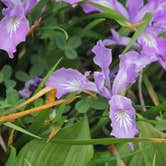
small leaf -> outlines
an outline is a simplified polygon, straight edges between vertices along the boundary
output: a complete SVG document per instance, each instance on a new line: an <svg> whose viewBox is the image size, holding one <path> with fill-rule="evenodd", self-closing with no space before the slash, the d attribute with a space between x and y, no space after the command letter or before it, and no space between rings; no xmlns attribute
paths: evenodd
<svg viewBox="0 0 166 166"><path fill-rule="evenodd" d="M5 83L6 88L14 88L16 86L16 82L12 80L6 80Z"/></svg>
<svg viewBox="0 0 166 166"><path fill-rule="evenodd" d="M20 81L25 82L29 80L30 80L30 76L26 73L23 71L17 71L15 74L16 79L18 79Z"/></svg>
<svg viewBox="0 0 166 166"><path fill-rule="evenodd" d="M74 48L76 48L80 46L81 44L81 40L79 36L74 36L70 38L68 42L69 47Z"/></svg>
<svg viewBox="0 0 166 166"><path fill-rule="evenodd" d="M10 78L12 73L12 69L9 65L5 65L2 69L1 71L3 74L4 80L6 80Z"/></svg>
<svg viewBox="0 0 166 166"><path fill-rule="evenodd" d="M108 105L105 99L104 99L100 97L96 97L89 99L89 103L91 108L98 110L103 110L107 108L108 106Z"/></svg>
<svg viewBox="0 0 166 166"><path fill-rule="evenodd" d="M67 48L65 51L65 56L69 59L73 59L77 58L77 53L74 49L70 48Z"/></svg>
<svg viewBox="0 0 166 166"><path fill-rule="evenodd" d="M65 47L67 43L66 40L65 35L61 33L58 33L56 36L56 44L59 49L63 50Z"/></svg>
<svg viewBox="0 0 166 166"><path fill-rule="evenodd" d="M15 89L11 88L7 89L6 93L6 97L7 103L12 105L16 105L19 98L19 94L18 93Z"/></svg>
<svg viewBox="0 0 166 166"><path fill-rule="evenodd" d="M89 109L89 104L87 100L85 99L81 99L83 100L78 101L75 106L75 109L80 113L86 113Z"/></svg>

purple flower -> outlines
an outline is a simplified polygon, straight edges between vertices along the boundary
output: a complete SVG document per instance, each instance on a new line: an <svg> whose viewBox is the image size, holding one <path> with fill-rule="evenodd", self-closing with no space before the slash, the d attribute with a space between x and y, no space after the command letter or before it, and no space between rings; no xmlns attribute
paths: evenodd
<svg viewBox="0 0 166 166"><path fill-rule="evenodd" d="M145 55L139 54L134 51L130 51L125 54L120 56L120 63L119 68L117 73L117 67L116 70L117 74L110 78L111 74L109 67L112 61L112 55L111 50L105 47L102 41L98 41L96 45L94 46L92 50L95 55L93 60L95 64L99 66L101 70L101 72L98 71L94 72L94 80L95 84L87 79L88 73L84 75L75 70L71 69L65 69L63 68L56 71L51 75L46 84L47 86L51 86L56 88L58 93L57 97L59 98L66 94L77 91L89 90L94 92L106 98L110 105L110 115L112 130L112 135L119 138L132 138L139 132L136 126L135 115L135 110L131 104L131 100L121 95L123 90L127 89L130 84L134 83L136 78L141 70L147 65L156 60L156 57Z"/></svg>
<svg viewBox="0 0 166 166"><path fill-rule="evenodd" d="M97 64L102 70L102 72L105 78L106 82L107 85L110 90L110 72L109 67L112 61L112 54L111 50L105 47L102 41L98 41L96 45L96 46L93 47L92 52L95 53L96 56L95 56L93 60L95 64Z"/></svg>
<svg viewBox="0 0 166 166"><path fill-rule="evenodd" d="M138 134L138 131L135 118L135 110L132 105L131 100L123 96L118 95L114 95L109 102L110 106L110 115L112 131L111 134L112 135L118 138L131 138L135 137L136 134ZM133 150L133 147L131 143L129 144L132 150Z"/></svg>
<svg viewBox="0 0 166 166"><path fill-rule="evenodd" d="M122 138L133 138L138 132L136 125L135 116L135 111L132 105L131 100L123 96L118 95L114 95L109 102L110 106L110 118L112 122L111 127L112 125L113 131L112 129L111 135L114 135L115 137Z"/></svg>
<svg viewBox="0 0 166 166"><path fill-rule="evenodd" d="M3 3L8 7L4 9L3 8L3 13L4 17L0 22L0 32L1 30L0 39L0 49L5 50L8 54L10 58L13 58L16 51L16 46L20 43L24 41L25 41L27 32L29 31L29 23L25 16L34 5L35 5L36 1L33 0L29 1L23 1L23 2L19 0L11 1L7 0L3 0Z"/></svg>
<svg viewBox="0 0 166 166"><path fill-rule="evenodd" d="M20 97L25 98L30 97L35 91L39 85L41 83L42 79L38 77L36 77L32 79L25 83L25 85L23 89L19 91Z"/></svg>
<svg viewBox="0 0 166 166"><path fill-rule="evenodd" d="M120 36L118 32L117 32L113 29L111 29L112 35L113 36L109 38L104 40L103 42L104 46L117 45L124 45L124 46L128 45L129 41L130 43L131 38L123 36Z"/></svg>
<svg viewBox="0 0 166 166"><path fill-rule="evenodd" d="M71 69L69 69L61 68L53 73L50 77L46 83L46 86L51 86L57 89L57 98L59 98L65 95L66 94L79 91L87 90L95 92L98 92L95 84L87 79L88 73L85 73L85 75L83 75L79 72L75 70Z"/></svg>
<svg viewBox="0 0 166 166"><path fill-rule="evenodd" d="M156 61L160 61L159 62L163 67L164 68L166 69L166 63L165 65L166 59L166 49L165 47L166 43L166 39L164 39L160 37L159 36L158 30L155 29L157 28L155 28L150 27L146 29L138 39L138 42L141 46L142 47L141 54L151 54L152 57L156 56Z"/></svg>
<svg viewBox="0 0 166 166"><path fill-rule="evenodd" d="M129 85L134 83L135 82L135 78L137 77L139 72L145 67L149 64L157 60L156 59L155 55L154 57L148 54L149 55L142 55L134 51L129 51L129 52L125 54L120 56L120 61L119 70L115 79L113 83L112 89L112 93L115 95L116 94L121 94Z"/></svg>

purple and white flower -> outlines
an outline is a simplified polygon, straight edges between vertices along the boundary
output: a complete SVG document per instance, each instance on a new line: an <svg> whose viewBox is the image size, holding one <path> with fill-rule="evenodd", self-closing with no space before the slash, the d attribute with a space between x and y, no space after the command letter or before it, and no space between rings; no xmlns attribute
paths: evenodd
<svg viewBox="0 0 166 166"><path fill-rule="evenodd" d="M51 86L57 89L57 98L60 98L66 94L74 92L81 92L83 90L87 90L92 91L97 93L98 91L95 84L87 79L87 75L88 77L89 73L82 74L76 70L70 69L61 68L53 73L50 77L46 83L46 86Z"/></svg>
<svg viewBox="0 0 166 166"><path fill-rule="evenodd" d="M94 83L88 80L87 79L87 74L83 75L77 71L72 69L65 69L63 68L56 71L51 75L46 84L46 86L52 86L56 88L58 93L58 98L59 98L68 93L85 90L89 90L99 94L107 99L110 105L110 115L112 130L111 135L120 138L133 138L138 132L135 119L135 110L131 103L131 100L121 95L122 91L127 89L130 84L134 83L136 78L141 70L147 65L151 63L155 60L151 57L141 55L134 51L130 51L125 54L120 56L120 62L119 69L116 76L111 78L113 81L110 80L111 73L109 67L112 61L112 55L111 50L105 47L102 41L98 41L96 45L92 50L95 55L94 59L94 63L100 67L101 72L94 72Z"/></svg>
<svg viewBox="0 0 166 166"><path fill-rule="evenodd" d="M29 28L29 23L27 19L26 20L26 16L34 6L37 2L37 0L32 0L28 1L24 0L25 1L17 0L13 1L9 0L2 0L2 2L8 7L4 9L3 8L3 13L4 17L3 18L0 22L0 32L1 30L0 39L0 49L5 50L8 54L10 58L13 58L16 51L16 48L18 44L24 41L25 41L26 37L27 32L28 34Z"/></svg>

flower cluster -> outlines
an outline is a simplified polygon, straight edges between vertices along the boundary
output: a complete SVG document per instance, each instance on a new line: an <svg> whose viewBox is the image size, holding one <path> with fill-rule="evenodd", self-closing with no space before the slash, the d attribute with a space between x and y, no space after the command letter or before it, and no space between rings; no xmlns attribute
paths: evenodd
<svg viewBox="0 0 166 166"><path fill-rule="evenodd" d="M2 1L6 7L2 10L3 18L0 22L0 33L1 31L0 38L0 49L5 50L8 54L10 58L13 58L16 51L16 46L20 43L24 41L25 41L26 35L28 33L29 29L29 23L27 19L26 20L26 16L36 4L37 2L37 0L2 0Z"/></svg>
<svg viewBox="0 0 166 166"><path fill-rule="evenodd" d="M132 25L139 25L147 12L153 12L153 17L144 31L138 38L133 47L126 53L119 56L120 61L118 67L116 75L114 71L110 71L110 66L112 62L112 50L106 47L112 45L121 45L126 46L131 41L131 37L121 36L115 29L111 29L112 36L102 41L100 39L91 51L95 54L93 61L100 69L100 71L95 71L93 74L94 81L87 80L90 72L83 74L76 70L62 68L54 72L50 77L46 83L46 86L51 86L57 89L57 98L60 98L68 93L86 91L92 91L103 97L107 100L110 107L110 116L112 130L111 135L120 138L134 138L138 133L135 116L136 116L136 111L132 105L132 101L128 98L124 96L125 92L131 84L135 83L135 81L140 71L148 65L157 61L161 64L164 69L166 69L166 39L162 38L162 33L166 32L166 21L165 17L166 13L166 0L147 0L147 4L144 4L144 0L127 0L127 1L124 7L118 0L91 0L84 2L80 0L58 0L68 2L74 7L79 4L80 4L85 13L98 12L105 12L87 2L94 2L98 4L103 5L115 11L130 21ZM29 25L26 16L38 1L36 0L16 0L14 1L6 0L1 1L8 7L2 10L4 17L0 23L0 28L1 32L0 39L1 43L0 48L8 52L10 58L13 58L13 54L16 50L16 46L21 42L25 40L26 35L29 30ZM21 96L29 96L32 94L30 88L33 83L35 88L37 87L41 80L37 78L27 83L24 90L20 91ZM129 145L133 148L132 144Z"/></svg>
<svg viewBox="0 0 166 166"><path fill-rule="evenodd" d="M163 39L161 36L162 33L166 32L166 21L165 17L166 11L166 1L164 0L149 0L145 5L143 0L139 0L135 1L131 0L127 0L126 3L125 7L117 0L90 0L86 2L94 2L98 4L103 5L121 14L122 15L132 23L135 24L140 23L146 13L149 12L153 13L153 17L149 24L144 31L141 36L137 39L137 43L139 47L141 50L141 54L144 55L151 53L151 56L157 60L162 66L165 70L166 68L166 39ZM116 33L113 29L112 31L113 35L113 39L111 41L107 40L107 45L115 44L126 45L130 42L130 38L126 37L120 38L118 33ZM95 7L90 4L82 4L83 11L86 13L94 12L103 12L102 10ZM64 1L73 5L75 4L82 1L75 0L77 1L63 0Z"/></svg>

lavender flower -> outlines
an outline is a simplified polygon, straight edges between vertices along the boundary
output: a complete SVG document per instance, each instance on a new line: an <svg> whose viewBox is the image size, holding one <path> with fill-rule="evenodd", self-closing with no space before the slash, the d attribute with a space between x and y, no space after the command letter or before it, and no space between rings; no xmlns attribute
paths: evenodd
<svg viewBox="0 0 166 166"><path fill-rule="evenodd" d="M110 73L109 67L112 61L112 57L111 50L105 47L102 41L98 41L96 45L92 50L95 53L94 62L97 65L101 68L101 72L94 72L94 78L95 84L92 82L87 80L87 74L83 75L77 71L72 69L66 69L62 68L54 72L49 79L46 84L48 86L52 86L56 88L58 92L58 98L59 98L68 93L85 90L89 90L99 94L107 99L110 105L110 117L111 121L112 131L111 135L120 138L133 138L138 132L135 119L135 110L131 104L131 100L125 97L121 96L123 90L127 89L129 85L135 82L135 78L137 77L139 72L147 65L155 60L150 57L141 55L134 51L131 51L125 54L120 56L120 64L118 72L114 79L111 85L110 77L111 71Z"/></svg>
<svg viewBox="0 0 166 166"><path fill-rule="evenodd" d="M78 91L86 90L95 91L93 92L98 92L95 84L92 82L88 80L87 79L87 75L88 77L89 73L85 73L85 75L83 75L79 72L75 70L71 69L67 69L63 68L62 69L55 71L50 77L46 83L46 86L51 86L57 89L57 98L59 98L65 95L66 94Z"/></svg>
<svg viewBox="0 0 166 166"><path fill-rule="evenodd" d="M119 94L123 92L129 85L134 83L135 82L135 78L137 77L139 72L145 67L149 64L157 60L155 56L147 55L142 55L134 51L129 51L129 52L125 54L120 56L120 61L119 70L115 79L112 86L112 92L115 96L115 94Z"/></svg>
<svg viewBox="0 0 166 166"><path fill-rule="evenodd" d="M0 22L0 32L1 30L0 39L0 49L1 49L5 50L8 54L10 58L13 58L16 51L16 46L20 43L24 41L25 41L27 32L29 31L29 23L25 16L34 6L37 2L37 0L32 0L28 1L24 0L25 1L17 0L14 1L6 0L1 1L8 7L4 9L3 8L3 13L4 17Z"/></svg>
<svg viewBox="0 0 166 166"><path fill-rule="evenodd" d="M113 29L111 29L112 35L113 36L109 38L104 40L103 42L104 46L117 45L123 45L121 46L125 45L124 46L128 45L129 41L130 43L131 38L123 36L120 36L118 32L117 32Z"/></svg>
<svg viewBox="0 0 166 166"><path fill-rule="evenodd" d="M112 129L111 135L114 135L115 137L122 138L133 138L138 132L135 121L135 111L132 105L131 100L123 96L118 95L114 95L109 102L110 106L110 118L112 122L111 124L113 131Z"/></svg>
<svg viewBox="0 0 166 166"><path fill-rule="evenodd" d="M32 79L25 83L25 85L23 89L19 91L19 93L20 97L25 98L30 97L35 91L39 85L41 83L42 79L38 77L36 77Z"/></svg>
<svg viewBox="0 0 166 166"><path fill-rule="evenodd" d="M118 138L131 138L135 137L136 133L137 135L139 131L138 131L135 119L135 110L132 105L131 100L125 97L118 95L114 95L109 102L110 108L110 118L112 123L111 124L112 130L111 135L112 135ZM132 143L129 143L131 150L134 150L134 147Z"/></svg>

